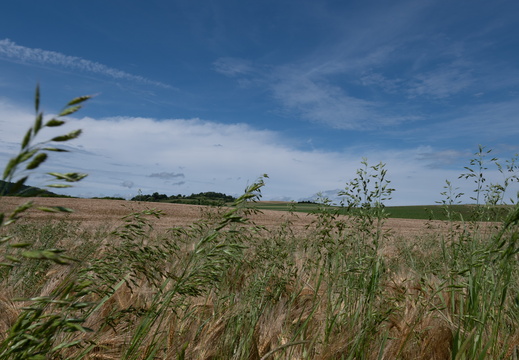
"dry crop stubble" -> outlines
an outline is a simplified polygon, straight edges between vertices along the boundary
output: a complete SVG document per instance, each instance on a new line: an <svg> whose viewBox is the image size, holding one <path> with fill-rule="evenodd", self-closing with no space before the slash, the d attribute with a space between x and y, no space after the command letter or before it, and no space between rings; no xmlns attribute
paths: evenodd
<svg viewBox="0 0 519 360"><path fill-rule="evenodd" d="M130 213L152 208L164 211L164 216L153 221L154 228L162 230L179 226L188 226L203 216L204 212L211 208L206 206L165 203L152 203L117 200L70 198L24 198L24 200L33 200L36 204L44 206L61 206L73 209L73 213L68 214L50 213L42 212L35 209L28 210L24 217L31 220L43 221L64 219L80 222L82 226L93 228L108 224L115 226L121 224L121 218ZM391 231L393 237L415 238L429 234L438 234L449 230L446 222L438 220L394 219L386 219L384 229ZM274 229L287 220L291 222L290 228L297 234L304 234L307 228L315 219L315 215L309 214L282 212L271 210L263 210L259 213L249 215L249 219L259 225ZM4 197L0 203L0 212L6 212L19 205L20 198L12 197ZM338 216L339 220L347 221L347 216ZM489 222L486 226L492 226Z"/></svg>

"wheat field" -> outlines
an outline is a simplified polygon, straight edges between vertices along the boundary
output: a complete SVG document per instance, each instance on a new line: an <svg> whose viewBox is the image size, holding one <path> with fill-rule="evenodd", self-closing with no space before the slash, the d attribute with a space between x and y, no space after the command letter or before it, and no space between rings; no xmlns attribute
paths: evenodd
<svg viewBox="0 0 519 360"><path fill-rule="evenodd" d="M514 254L505 261L488 247L496 237L514 239L517 225L501 233L502 224L386 219L378 230L376 223L363 223L353 218L324 212L311 215L274 211L252 212L248 209L216 208L188 205L84 199L34 198L35 205L15 224L8 226L13 242L30 239L34 248L66 249L66 265L35 258L24 259L2 274L0 334L2 358L128 359L430 359L517 358L519 340L517 302L517 262ZM0 211L7 213L23 199L5 196L0 203ZM50 213L37 210L36 206L61 206L74 209L73 213ZM17 255L15 247L9 255Z"/></svg>
<svg viewBox="0 0 519 360"><path fill-rule="evenodd" d="M0 212L8 212L24 201L33 201L40 206L63 206L74 211L66 214L60 213L53 214L31 209L25 214L29 219L41 221L65 219L80 222L85 226L97 226L110 223L115 226L120 222L122 217L132 212L136 212L148 209L157 209L163 211L164 215L155 222L155 227L162 229L178 226L186 226L201 218L209 208L205 206L155 202L155 203L118 200L71 198L28 198L4 197L0 203ZM436 220L398 219L386 219L384 228L389 231L395 236L407 236L411 238L424 233L437 233L446 230L445 222ZM279 226L283 221L291 220L293 229L304 231L315 219L314 214L294 213L266 210L262 210L261 213L250 215L250 220L260 225L272 228ZM491 228L491 223L485 224Z"/></svg>

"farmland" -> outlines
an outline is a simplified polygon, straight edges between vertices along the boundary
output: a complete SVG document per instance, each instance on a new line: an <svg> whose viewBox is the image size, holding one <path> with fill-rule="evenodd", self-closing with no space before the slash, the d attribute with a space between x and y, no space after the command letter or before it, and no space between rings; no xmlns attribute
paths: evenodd
<svg viewBox="0 0 519 360"><path fill-rule="evenodd" d="M3 314L0 324L2 358L22 359L44 353L47 358L94 359L382 359L514 358L519 340L516 295L519 290L516 255L517 224L486 223L431 220L357 218L315 208L312 214L274 210L252 211L254 203L247 201L236 207L208 207L191 205L84 199L32 198L37 206L74 208L72 213L48 213L32 208L17 222L4 228L11 234L10 244L30 241L33 249L66 249L65 253L53 252L62 262L38 256L19 257L24 248L12 248L3 256L18 257L18 262L2 271L2 292L0 304ZM23 199L3 197L0 203L0 212L9 213ZM258 208L287 206L257 202ZM21 341L26 345L18 352L14 345Z"/></svg>
<svg viewBox="0 0 519 360"><path fill-rule="evenodd" d="M161 202L152 203L142 202L132 202L121 200L59 198L27 198L5 197L0 204L0 212L4 212L24 201L33 201L40 205L48 207L57 206L63 206L74 211L66 214L59 213L51 214L32 209L27 212L27 220L44 221L55 220L64 220L79 223L84 227L94 228L108 225L114 227L121 223L123 217L131 213L154 209L162 211L164 215L154 221L154 227L162 231L179 226L188 226L203 217L206 212L217 211L217 207L178 204ZM292 229L302 232L317 219L315 212L318 210L317 204L296 204L295 209L291 209L291 203L283 202L265 202L259 201L250 206L260 211L250 216L251 222L274 230L285 221L290 221ZM424 215L429 215L425 207L420 207L416 210L412 207L399 207L399 214L409 214L407 218L393 217L386 220L384 228L395 236L415 236L424 232L435 231L446 227L445 221L437 220L430 220ZM346 216L339 215L338 219L347 220Z"/></svg>

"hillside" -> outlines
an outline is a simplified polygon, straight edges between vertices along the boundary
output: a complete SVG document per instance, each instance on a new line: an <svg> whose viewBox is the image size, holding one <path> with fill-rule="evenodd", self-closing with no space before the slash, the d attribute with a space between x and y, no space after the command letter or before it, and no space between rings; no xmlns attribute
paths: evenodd
<svg viewBox="0 0 519 360"><path fill-rule="evenodd" d="M19 189L13 191L15 183L0 180L0 195L5 196L31 197L70 197L65 195L60 195L47 190L36 187L24 185L21 185Z"/></svg>

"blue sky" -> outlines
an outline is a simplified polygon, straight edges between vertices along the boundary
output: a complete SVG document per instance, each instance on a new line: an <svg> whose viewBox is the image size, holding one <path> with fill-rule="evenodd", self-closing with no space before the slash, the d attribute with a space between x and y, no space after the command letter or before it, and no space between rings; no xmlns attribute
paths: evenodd
<svg viewBox="0 0 519 360"><path fill-rule="evenodd" d="M0 162L5 163L17 150L18 143L34 117L32 103L35 84L41 83L43 109L50 116L76 95L97 94L69 123L70 129L82 128L85 134L70 144L71 154L54 154L42 172L52 170L88 172L90 176L66 193L81 196L134 196L140 191L144 193L188 194L204 191L217 191L236 195L263 173L270 175L263 193L266 200L307 200L319 191L331 196L353 178L363 156L372 164L384 162L396 191L390 204L431 204L440 200L446 178L469 197L473 183L456 179L481 144L493 149L492 154L504 160L519 152L517 117L519 112L519 2L515 1L274 1L95 1L79 6L63 1L40 2L19 0L4 3L0 12ZM487 172L488 182L498 182L503 176L491 167ZM45 185L44 174L34 174L29 183Z"/></svg>

